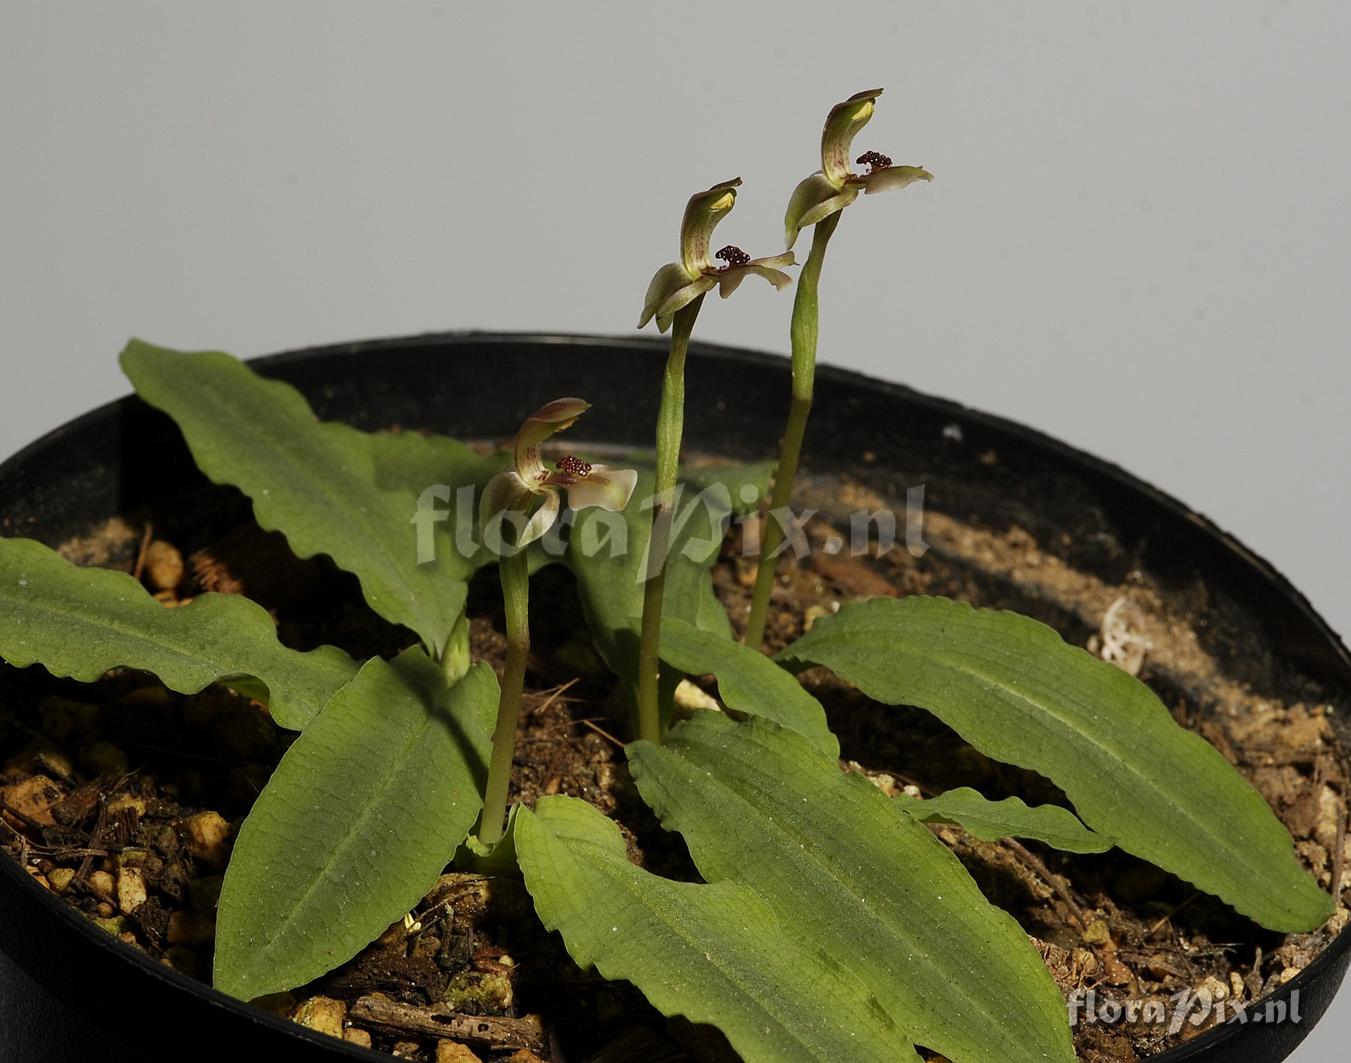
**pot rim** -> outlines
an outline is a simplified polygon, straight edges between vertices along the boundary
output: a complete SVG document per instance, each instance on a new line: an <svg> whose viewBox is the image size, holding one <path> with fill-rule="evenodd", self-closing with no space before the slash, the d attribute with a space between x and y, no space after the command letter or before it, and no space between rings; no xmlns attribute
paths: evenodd
<svg viewBox="0 0 1351 1063"><path fill-rule="evenodd" d="M1120 466L1026 425L857 371L824 364L817 367L817 383L838 383L929 407L967 423L978 424L1033 447L1043 449L1188 522L1225 551L1233 561L1273 587L1321 638L1345 684L1351 675L1351 651L1307 599L1281 572L1234 536L1175 497L1143 481ZM332 1038L227 995L154 960L144 953L113 938L36 882L18 862L6 856L0 860L0 871L23 896L33 899L41 910L95 949L132 964L166 988L195 995L216 1009L327 1051L335 1059L389 1061L387 1054ZM266 374L327 356L377 353L382 350L466 344L565 348L640 349L664 356L668 343L656 337L518 331L456 330L295 348L246 360L251 367ZM0 462L0 478L85 428L137 399L132 393L99 406L49 431ZM1292 980L1259 1002L1281 999L1310 986L1351 951L1350 923ZM790 364L785 356L696 340L688 351L691 360L759 366L781 372ZM1184 1063L1238 1036L1245 1027L1233 1019L1176 1048L1146 1058L1151 1063ZM1310 1029L1319 1016L1307 1021Z"/></svg>

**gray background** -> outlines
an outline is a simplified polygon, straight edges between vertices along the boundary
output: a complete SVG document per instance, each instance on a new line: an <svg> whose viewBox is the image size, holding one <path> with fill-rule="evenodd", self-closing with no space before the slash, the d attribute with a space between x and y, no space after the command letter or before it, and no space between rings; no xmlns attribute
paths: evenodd
<svg viewBox="0 0 1351 1063"><path fill-rule="evenodd" d="M1351 565L1344 556L1351 288L1351 81L1346 72L1351 6L1340 2L1096 3L605 4L301 3L7 3L0 29L0 453L125 390L113 358L127 336L251 355L320 342L460 327L628 332L652 269L674 256L679 211L689 193L737 173L747 181L736 212L717 235L758 255L776 252L787 191L816 165L816 136L826 107L857 89L886 86L877 116L856 145L930 167L937 181L861 202L839 230L824 280L821 357L1017 418L1122 464L1202 510L1281 567L1341 631L1351 630ZM785 352L788 299L757 283L701 315L701 337ZM1302 1063L1345 1058L1351 1001L1349 996L1294 1058Z"/></svg>

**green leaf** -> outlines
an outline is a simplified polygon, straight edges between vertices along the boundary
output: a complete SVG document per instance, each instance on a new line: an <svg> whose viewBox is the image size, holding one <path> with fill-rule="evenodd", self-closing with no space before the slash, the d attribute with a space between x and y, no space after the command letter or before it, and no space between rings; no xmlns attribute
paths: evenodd
<svg viewBox="0 0 1351 1063"><path fill-rule="evenodd" d="M418 495L397 473L397 464L416 444L417 436L397 437L366 434L341 424L318 421L302 395L287 384L262 378L237 359L219 352L182 353L132 340L121 356L122 367L144 400L174 417L200 470L214 482L234 485L251 498L256 519L264 529L282 531L296 555L303 558L324 554L358 578L367 601L379 615L414 630L432 653L440 652L465 601L467 577L476 563L446 548L450 538L442 526L436 560L419 565L415 523ZM462 467L448 461L437 482L452 485L473 481L482 470L466 451Z"/></svg>
<svg viewBox="0 0 1351 1063"><path fill-rule="evenodd" d="M1178 725L1150 689L1121 670L1063 642L1051 628L1015 613L977 609L945 599L915 597L857 603L822 621L779 656L786 662L824 665L877 701L922 707L941 719L984 755L1044 774L1064 790L1085 824L1113 838L1118 846L1175 874L1272 930L1294 932L1314 930L1333 914L1332 901L1297 862L1289 834L1264 801L1212 745Z"/></svg>
<svg viewBox="0 0 1351 1063"><path fill-rule="evenodd" d="M1103 853L1115 845L1111 838L1088 829L1068 810L1052 805L1030 807L1016 796L993 802L973 789L963 787L947 791L933 798L922 800L902 796L895 799L905 813L922 822L940 822L956 824L971 834L986 841L995 841L1010 837L1036 840L1063 851L1084 854Z"/></svg>
<svg viewBox="0 0 1351 1063"><path fill-rule="evenodd" d="M479 491L493 476L509 467L512 455L506 451L481 452L458 440L438 434L409 431L387 431L368 433L343 425L343 429L360 437L359 444L369 449L372 457L376 483L381 489L403 489L419 495L430 486L445 485L456 488L471 484ZM472 526L477 532L477 511L467 514Z"/></svg>
<svg viewBox="0 0 1351 1063"><path fill-rule="evenodd" d="M217 681L269 702L273 718L284 728L299 729L357 673L357 663L336 648L326 646L303 654L278 643L274 622L263 608L243 597L207 594L172 610L159 603L131 576L117 571L75 566L41 543L25 539L0 539L0 656L19 668L41 663L51 674L91 683L112 668L127 667L154 673L169 689L192 695Z"/></svg>
<svg viewBox="0 0 1351 1063"><path fill-rule="evenodd" d="M519 810L514 833L521 870L544 926L561 933L571 955L583 967L594 966L605 978L629 980L664 1014L718 1026L746 1063L873 1061L884 1063L919 1059L860 982L844 968L800 945L752 889L728 882L709 885L668 881L630 864L619 828L588 804L565 796L541 798L534 812Z"/></svg>
<svg viewBox="0 0 1351 1063"><path fill-rule="evenodd" d="M711 673L716 676L721 700L731 710L772 720L801 734L820 752L831 758L839 758L839 743L829 729L824 711L819 702L800 685L795 677L761 653L722 635L712 634L678 618L667 618L662 625L661 659L680 672L693 675Z"/></svg>
<svg viewBox="0 0 1351 1063"><path fill-rule="evenodd" d="M302 985L348 960L421 899L464 839L477 818L499 690L488 665L476 664L459 683L447 690L437 665L415 648L391 663L375 658L317 716L285 754L241 828L225 878L218 909L214 978L217 989L247 1000Z"/></svg>
<svg viewBox="0 0 1351 1063"><path fill-rule="evenodd" d="M1024 932L1009 915L988 903L952 853L861 775L843 773L798 734L758 718L737 724L718 713L700 713L673 729L665 746L636 741L625 748L640 792L667 828L681 832L704 879L747 885L771 905L787 935L857 975L912 1042L942 1053L956 1063L1005 1063L1009 1060L1074 1061L1062 997Z"/></svg>

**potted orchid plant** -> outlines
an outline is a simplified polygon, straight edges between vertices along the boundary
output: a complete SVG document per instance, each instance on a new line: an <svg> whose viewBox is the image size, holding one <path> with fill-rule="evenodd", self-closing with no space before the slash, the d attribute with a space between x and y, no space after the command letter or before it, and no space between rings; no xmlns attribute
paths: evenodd
<svg viewBox="0 0 1351 1063"><path fill-rule="evenodd" d="M933 180L929 171L852 147L882 92L869 89L829 110L817 170L790 193L783 253L759 258L712 238L740 195L741 180L721 181L687 201L677 258L653 276L638 323L671 332L651 450L618 457L549 449L591 407L584 398L556 397L521 418L506 448L415 432L366 431L317 418L300 392L222 353L183 353L133 341L121 361L143 402L171 417L202 474L247 496L257 528L284 538L286 556L348 574L391 646L377 653L298 638L262 605L181 570L154 597L148 534L130 572L77 564L32 538L0 538L0 658L88 685L144 676L159 698L233 697L287 737L243 822L228 826L217 849L188 833L221 875L205 942L217 991L285 1013L344 1041L433 1060L564 1058L556 1043L519 1014L507 952L447 959L448 929L431 949L426 928L474 909L465 891L492 880L517 890L535 926L557 934L576 967L636 988L653 1015L717 1033L683 1040L695 1057L729 1050L744 1061L946 1059L958 1063L1075 1059L1079 1048L1051 951L987 896L963 862L967 845L1007 843L1072 926L1071 954L1109 979L1119 952L1106 921L1045 860L1123 854L1273 936L1320 933L1338 919L1340 875L1322 884L1273 808L1215 746L1178 723L1152 687L1030 617L933 594L861 594L806 615L795 638L767 637L796 544L813 532L792 508L815 394L820 276L831 235L859 196ZM777 460L771 465L695 462L685 434L687 364L694 327L708 293L727 298L752 274L783 290L793 284L794 245L812 230L791 313L792 382ZM126 838L51 860L77 772L45 803L29 779L7 791L8 827L39 860L32 875L118 938L176 963L147 927L170 895L165 854L137 840L154 804L98 791L110 778L91 769L85 818L125 813ZM554 703L532 691L532 630L566 612L538 583L565 572L581 606L556 699L574 683L608 672L623 782L636 813L562 786L521 797L528 709ZM1037 802L971 788L900 785L885 767L841 755L841 715L829 696L927 712L981 757L1050 782ZM413 963L460 964L427 1004L395 989L346 1000L330 987L374 942ZM714 574L745 543L740 597L731 602ZM663 832L676 855L638 864L642 830ZM608 1059L644 1053L640 1037ZM489 606L482 574L497 569Z"/></svg>

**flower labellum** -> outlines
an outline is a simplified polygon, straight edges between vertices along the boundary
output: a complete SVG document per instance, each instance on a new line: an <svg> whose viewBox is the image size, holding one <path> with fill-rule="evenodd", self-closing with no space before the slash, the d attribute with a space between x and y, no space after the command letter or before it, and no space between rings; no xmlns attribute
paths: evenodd
<svg viewBox="0 0 1351 1063"><path fill-rule="evenodd" d="M654 276L648 290L638 328L642 328L655 317L660 331L666 332L678 311L717 286L723 299L729 297L747 275L756 273L780 290L792 282L782 268L796 263L791 251L767 258L753 259L739 248L729 245L712 256L724 262L717 266L710 258L709 251L713 229L734 206L740 178L722 182L692 197L687 204L681 226L681 258L660 268Z"/></svg>
<svg viewBox="0 0 1351 1063"><path fill-rule="evenodd" d="M591 405L579 398L562 398L546 404L526 419L515 437L513 467L489 480L480 503L480 523L486 532L508 512L526 516L537 499L542 503L523 523L510 549L519 549L544 536L557 520L566 494L567 504L574 509L597 507L613 512L624 510L636 486L637 471L590 463L571 455L561 458L551 470L539 456L539 446L552 435L571 426Z"/></svg>
<svg viewBox="0 0 1351 1063"><path fill-rule="evenodd" d="M871 194L893 188L900 188L920 180L931 181L933 176L920 166L893 166L890 157L870 150L858 158L857 163L870 167L865 174L854 173L850 165L851 146L856 135L871 118L881 89L859 92L831 109L824 126L821 144L822 169L802 181L792 194L785 217L786 245L791 249L802 229L814 225L851 204L860 193Z"/></svg>

